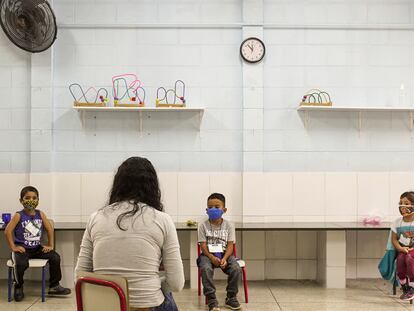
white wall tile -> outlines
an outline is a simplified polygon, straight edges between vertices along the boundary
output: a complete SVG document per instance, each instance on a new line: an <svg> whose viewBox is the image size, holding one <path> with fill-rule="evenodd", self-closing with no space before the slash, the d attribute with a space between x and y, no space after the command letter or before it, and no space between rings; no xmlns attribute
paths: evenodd
<svg viewBox="0 0 414 311"><path fill-rule="evenodd" d="M246 108L256 108L258 109L263 107L263 103L264 89L261 87L255 87L252 86L248 87L244 87L243 90L243 107Z"/></svg>
<svg viewBox="0 0 414 311"><path fill-rule="evenodd" d="M248 109L244 111L243 120L244 128L248 130L258 130L263 129L263 110L261 109Z"/></svg>
<svg viewBox="0 0 414 311"><path fill-rule="evenodd" d="M263 260L246 260L246 268L247 280L250 281L258 280L262 280L266 279L265 276L265 261Z"/></svg>
<svg viewBox="0 0 414 311"><path fill-rule="evenodd" d="M107 205L109 201L109 197L114 175L110 173L82 173L81 176L81 193L82 215L90 215L99 209Z"/></svg>
<svg viewBox="0 0 414 311"><path fill-rule="evenodd" d="M177 233L180 245L180 250L182 259L190 259L190 236L189 232L177 231Z"/></svg>
<svg viewBox="0 0 414 311"><path fill-rule="evenodd" d="M209 173L178 173L178 213L182 215L192 215L197 216L205 214L206 205L206 201L209 194L209 187L210 189L209 180Z"/></svg>
<svg viewBox="0 0 414 311"><path fill-rule="evenodd" d="M389 174L385 172L386 173L370 173L358 173L358 216L361 218L367 215L373 215L384 216L388 214L389 208L389 193L390 189L389 180Z"/></svg>
<svg viewBox="0 0 414 311"><path fill-rule="evenodd" d="M263 150L264 143L263 130L245 130L243 133L243 149L247 151L256 151L261 152L259 151Z"/></svg>
<svg viewBox="0 0 414 311"><path fill-rule="evenodd" d="M317 232L315 231L298 231L297 234L297 258L300 259L316 259L317 257Z"/></svg>
<svg viewBox="0 0 414 311"><path fill-rule="evenodd" d="M238 173L210 173L209 178L209 192L212 193L216 192L221 193L225 196L226 200L226 206L227 210L226 215L231 216L240 216L243 214L242 191L242 174Z"/></svg>
<svg viewBox="0 0 414 311"><path fill-rule="evenodd" d="M159 172L158 175L160 185L162 201L164 205L165 211L174 218L178 213L178 177L177 173L173 172L169 173L170 172Z"/></svg>
<svg viewBox="0 0 414 311"><path fill-rule="evenodd" d="M357 259L357 278L381 278L378 268L379 259Z"/></svg>
<svg viewBox="0 0 414 311"><path fill-rule="evenodd" d="M357 259L353 259L347 258L346 273L346 278L349 279L356 279L357 277Z"/></svg>
<svg viewBox="0 0 414 311"><path fill-rule="evenodd" d="M29 179L29 184L37 188L39 192L39 207L50 219L52 216L53 205L54 187L54 173L32 173L29 175L30 181Z"/></svg>
<svg viewBox="0 0 414 311"><path fill-rule="evenodd" d="M255 216L266 215L266 202L265 198L266 196L266 192L265 177L263 173L243 172L243 189L242 193L243 197L243 216Z"/></svg>
<svg viewBox="0 0 414 311"><path fill-rule="evenodd" d="M325 204L324 200L325 194L325 178L324 174L320 173L293 173L293 189L294 193L293 202L294 215L303 216L316 216L325 214Z"/></svg>
<svg viewBox="0 0 414 311"><path fill-rule="evenodd" d="M316 279L317 267L317 261L315 260L297 260L297 279L315 280Z"/></svg>
<svg viewBox="0 0 414 311"><path fill-rule="evenodd" d="M280 215L287 216L293 214L290 208L286 208L293 205L293 179L292 174L288 173L266 173L265 175L266 205L266 215Z"/></svg>
<svg viewBox="0 0 414 311"><path fill-rule="evenodd" d="M266 231L266 259L296 259L297 255L297 231Z"/></svg>
<svg viewBox="0 0 414 311"><path fill-rule="evenodd" d="M347 231L346 234L346 256L347 260L349 259L353 259L357 258L357 239L358 231L353 230L351 231Z"/></svg>
<svg viewBox="0 0 414 311"><path fill-rule="evenodd" d="M66 266L73 267L74 263L74 258L78 257L78 253L75 253L75 248L74 248L76 241L72 232L65 232L57 231L56 233L55 231L56 247L56 252L58 252L61 258L61 266Z"/></svg>
<svg viewBox="0 0 414 311"><path fill-rule="evenodd" d="M388 239L389 233L388 231L357 231L357 258L362 259L382 258L385 252Z"/></svg>
<svg viewBox="0 0 414 311"><path fill-rule="evenodd" d="M275 260L266 260L265 263L265 271L266 279L297 279L297 277L296 260L288 260L279 259Z"/></svg>
<svg viewBox="0 0 414 311"><path fill-rule="evenodd" d="M3 204L1 204L0 211L3 213L9 213L13 214L22 208L19 201L20 197L20 191L24 186L28 185L28 174L0 174L0 188L4 190L2 190L2 200Z"/></svg>
<svg viewBox="0 0 414 311"><path fill-rule="evenodd" d="M327 267L326 270L327 276L326 283L326 287L331 288L346 288L346 277L345 279L346 273L346 268L344 267Z"/></svg>
<svg viewBox="0 0 414 311"><path fill-rule="evenodd" d="M326 215L353 216L357 214L358 206L357 193L357 175L354 173L338 173L330 172L325 174L326 184L325 200L326 206Z"/></svg>
<svg viewBox="0 0 414 311"><path fill-rule="evenodd" d="M57 220L57 216L66 216L78 218L82 213L81 188L81 174L73 173L56 173L54 179L54 188L55 190L53 200L52 218Z"/></svg>
<svg viewBox="0 0 414 311"><path fill-rule="evenodd" d="M346 267L346 239L345 232L341 231L327 231L326 253L327 267Z"/></svg>
<svg viewBox="0 0 414 311"><path fill-rule="evenodd" d="M243 247L243 260L263 260L266 258L265 251L266 247L265 240L265 232L261 231L254 231L250 232L244 232L242 237Z"/></svg>

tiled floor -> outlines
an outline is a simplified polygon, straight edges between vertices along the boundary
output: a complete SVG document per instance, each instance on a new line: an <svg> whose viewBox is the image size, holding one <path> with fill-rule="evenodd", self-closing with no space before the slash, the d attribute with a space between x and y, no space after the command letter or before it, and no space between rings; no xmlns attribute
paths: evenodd
<svg viewBox="0 0 414 311"><path fill-rule="evenodd" d="M250 282L249 295L250 302L246 304L242 303L243 310L268 311L272 310L279 311L316 311L331 310L340 311L344 310L355 311L374 311L414 310L414 306L410 306L409 302L403 302L391 295L391 286L387 282L380 280L349 280L347 289L341 290L332 289L328 290L321 287L316 283L308 281L280 281ZM25 291L26 297L24 301L19 303L7 303L7 289L5 281L0 281L0 311L13 310L27 310L34 311L39 310L46 311L50 310L57 311L63 311L76 310L74 295L63 298L54 298L48 297L44 304L40 300L39 284L27 284ZM197 291L186 288L183 291L174 295L176 301L180 311L207 310L204 304L204 299L197 296ZM225 282L218 282L218 298L220 302L224 302ZM241 289L239 301L243 302L243 294Z"/></svg>

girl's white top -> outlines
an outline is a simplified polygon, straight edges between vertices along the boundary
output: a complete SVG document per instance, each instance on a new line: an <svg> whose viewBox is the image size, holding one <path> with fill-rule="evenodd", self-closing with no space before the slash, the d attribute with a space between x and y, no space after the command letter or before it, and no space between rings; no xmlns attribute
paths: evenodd
<svg viewBox="0 0 414 311"><path fill-rule="evenodd" d="M88 271L103 274L123 276L128 279L130 302L130 306L136 308L154 307L163 303L164 297L161 287L163 285L163 290L180 291L184 285L184 274L176 228L170 216L153 208L141 204L139 211L132 217L125 217L121 224L125 231L119 229L116 222L119 215L134 208L132 203L124 202L106 207L91 215L82 239L79 256L75 270L75 278L78 271ZM159 268L162 262L165 272L165 276L161 276Z"/></svg>

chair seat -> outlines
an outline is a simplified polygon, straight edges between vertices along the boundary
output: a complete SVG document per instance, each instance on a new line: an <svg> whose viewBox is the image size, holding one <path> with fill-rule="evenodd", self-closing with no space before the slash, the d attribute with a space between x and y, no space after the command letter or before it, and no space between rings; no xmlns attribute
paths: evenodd
<svg viewBox="0 0 414 311"><path fill-rule="evenodd" d="M244 260L242 260L238 259L237 262L241 268L245 267L246 265Z"/></svg>
<svg viewBox="0 0 414 311"><path fill-rule="evenodd" d="M29 259L29 267L32 268L40 268L45 267L48 261L47 259ZM7 266L10 267L14 267L12 259L7 261Z"/></svg>

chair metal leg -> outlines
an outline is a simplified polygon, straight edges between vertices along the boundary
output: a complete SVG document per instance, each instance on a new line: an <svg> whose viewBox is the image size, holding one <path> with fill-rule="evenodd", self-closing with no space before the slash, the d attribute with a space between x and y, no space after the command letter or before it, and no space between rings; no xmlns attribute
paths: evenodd
<svg viewBox="0 0 414 311"><path fill-rule="evenodd" d="M243 284L244 286L245 301L246 305L248 302L248 288L246 274L246 270L244 266L242 269Z"/></svg>
<svg viewBox="0 0 414 311"><path fill-rule="evenodd" d="M198 296L201 296L201 271L199 267L198 270ZM205 303L207 306L207 297L205 297Z"/></svg>
<svg viewBox="0 0 414 311"><path fill-rule="evenodd" d="M45 267L42 267L42 288L41 290L42 302L45 302Z"/></svg>
<svg viewBox="0 0 414 311"><path fill-rule="evenodd" d="M8 302L11 302L11 300L12 292L11 294L12 288L13 279L12 276L13 268L9 267L8 270Z"/></svg>
<svg viewBox="0 0 414 311"><path fill-rule="evenodd" d="M198 296L201 296L201 272L199 267L198 270Z"/></svg>

